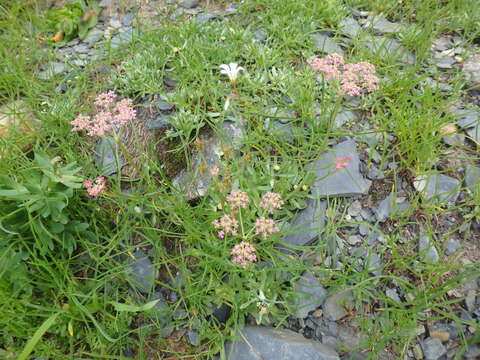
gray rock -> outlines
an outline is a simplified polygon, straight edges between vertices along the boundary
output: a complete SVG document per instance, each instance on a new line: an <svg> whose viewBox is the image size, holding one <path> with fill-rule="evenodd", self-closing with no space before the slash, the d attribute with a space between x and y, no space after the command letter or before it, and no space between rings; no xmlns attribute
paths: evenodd
<svg viewBox="0 0 480 360"><path fill-rule="evenodd" d="M154 286L155 276L155 272L152 264L150 260L146 254L143 251L139 250L134 253L134 259L129 258L127 261L129 265L127 272L127 278L134 288L143 293L147 294L152 290Z"/></svg>
<svg viewBox="0 0 480 360"><path fill-rule="evenodd" d="M379 204L373 211L378 221L382 223L388 219L392 216L397 216L408 210L409 206L409 202L408 201L397 204L396 199L396 195L392 192L383 200Z"/></svg>
<svg viewBox="0 0 480 360"><path fill-rule="evenodd" d="M103 38L104 34L104 31L100 29L94 28L89 31L87 35L83 41L89 45L90 46L92 46Z"/></svg>
<svg viewBox="0 0 480 360"><path fill-rule="evenodd" d="M334 128L340 128L346 123L357 120L356 119L356 117L352 110L344 110L339 112L336 116L334 120Z"/></svg>
<svg viewBox="0 0 480 360"><path fill-rule="evenodd" d="M445 252L448 256L452 255L456 252L461 248L461 244L460 240L452 238L448 238L445 244Z"/></svg>
<svg viewBox="0 0 480 360"><path fill-rule="evenodd" d="M433 49L439 51L444 51L449 49L453 46L451 37L443 36L433 42Z"/></svg>
<svg viewBox="0 0 480 360"><path fill-rule="evenodd" d="M386 296L390 298L391 299L396 302L401 303L401 300L399 296L396 288L388 288L386 291Z"/></svg>
<svg viewBox="0 0 480 360"><path fill-rule="evenodd" d="M228 341L225 346L226 352L226 358L229 360L340 360L339 356L332 348L317 341L309 340L298 334L289 330L279 330L266 327L248 326L239 331L238 340L234 341Z"/></svg>
<svg viewBox="0 0 480 360"><path fill-rule="evenodd" d="M161 326L162 330L160 334L163 338L170 336L174 329L174 324L172 324L172 312L163 296L160 292L156 292L149 297L148 301L158 300L153 309L146 312L146 316L147 316L154 321L156 325Z"/></svg>
<svg viewBox="0 0 480 360"><path fill-rule="evenodd" d="M353 246L354 246L362 242L362 238L360 236L356 235L352 235L347 238L348 245L349 244Z"/></svg>
<svg viewBox="0 0 480 360"><path fill-rule="evenodd" d="M218 320L221 323L225 323L230 316L231 312L229 307L225 304L221 304L220 306L213 305L210 310L214 318Z"/></svg>
<svg viewBox="0 0 480 360"><path fill-rule="evenodd" d="M341 33L346 35L352 38L356 37L363 32L362 28L361 27L355 19L351 17L348 17L343 20L338 24L338 28Z"/></svg>
<svg viewBox="0 0 480 360"><path fill-rule="evenodd" d="M122 19L122 25L126 27L128 27L132 25L133 21L135 16L134 13L130 12L126 14L125 14Z"/></svg>
<svg viewBox="0 0 480 360"><path fill-rule="evenodd" d="M112 0L102 0L99 4L100 7L104 8L111 7L112 5Z"/></svg>
<svg viewBox="0 0 480 360"><path fill-rule="evenodd" d="M455 60L453 57L442 57L436 61L436 66L440 69L452 69L456 61Z"/></svg>
<svg viewBox="0 0 480 360"><path fill-rule="evenodd" d="M438 339L430 337L427 338L421 342L421 346L426 360L437 360L447 352L441 341Z"/></svg>
<svg viewBox="0 0 480 360"><path fill-rule="evenodd" d="M349 216L355 217L359 216L361 214L362 206L360 202L361 201L356 200L352 202L348 208L347 212Z"/></svg>
<svg viewBox="0 0 480 360"><path fill-rule="evenodd" d="M163 114L159 115L154 119L148 120L146 123L147 128L150 130L164 130L169 128L173 126L172 125L170 118L172 118L168 115Z"/></svg>
<svg viewBox="0 0 480 360"><path fill-rule="evenodd" d="M59 62L48 62L44 67L45 70L41 71L38 75L38 77L42 80L48 80L52 78L56 75L60 74L66 71L67 69L67 65L63 63Z"/></svg>
<svg viewBox="0 0 480 360"><path fill-rule="evenodd" d="M210 13L202 13L204 14L199 14L195 19L196 22L202 24L206 23L212 20L215 20L220 18L219 15Z"/></svg>
<svg viewBox="0 0 480 360"><path fill-rule="evenodd" d="M253 30L253 35L256 41L260 42L264 42L267 40L268 36L264 29L260 28Z"/></svg>
<svg viewBox="0 0 480 360"><path fill-rule="evenodd" d="M376 33L381 34L385 34L398 32L402 30L402 25L397 23L392 23L382 16L377 16L373 17L369 17L366 22L365 26L373 29Z"/></svg>
<svg viewBox="0 0 480 360"><path fill-rule="evenodd" d="M331 296L326 299L323 305L323 311L325 318L333 321L337 321L341 319L347 315L344 306L349 308L353 308L353 294L351 290L339 293L338 293Z"/></svg>
<svg viewBox="0 0 480 360"><path fill-rule="evenodd" d="M457 134L459 133L456 134L442 137L442 141L448 145L453 146L460 146L464 145L465 141L465 135L463 134Z"/></svg>
<svg viewBox="0 0 480 360"><path fill-rule="evenodd" d="M470 87L475 88L480 88L480 54L476 54L466 59L463 65L463 72L468 83Z"/></svg>
<svg viewBox="0 0 480 360"><path fill-rule="evenodd" d="M239 148L245 132L245 122L242 118L235 121L225 120L219 129L217 135L204 136L200 138L205 145L200 153L195 153L192 160L191 167L179 173L173 180L173 185L178 189L184 192L187 198L191 200L205 195L213 176L210 171L213 165L219 166L222 149L223 145L233 146L235 150ZM206 164L207 170L203 169Z"/></svg>
<svg viewBox="0 0 480 360"><path fill-rule="evenodd" d="M471 128L466 131L468 136L474 141L477 143L480 143L480 124L477 124L475 127Z"/></svg>
<svg viewBox="0 0 480 360"><path fill-rule="evenodd" d="M314 40L316 49L320 50L321 52L329 54L332 53L336 53L342 55L343 55L343 51L341 47L330 37L327 35L323 33L312 34L312 39Z"/></svg>
<svg viewBox="0 0 480 360"><path fill-rule="evenodd" d="M99 170L102 175L110 175L118 173L123 167L126 163L124 159L119 155L118 165L116 159L116 153L117 145L113 139L107 138L101 138L97 144L94 156L95 164Z"/></svg>
<svg viewBox="0 0 480 360"><path fill-rule="evenodd" d="M439 255L435 246L431 241L429 236L424 235L419 238L419 251L423 253L425 253L425 258L430 262L434 263L438 263L439 259Z"/></svg>
<svg viewBox="0 0 480 360"><path fill-rule="evenodd" d="M359 233L363 236L365 236L369 234L370 230L368 226L368 225L362 223L361 225L360 223L359 229Z"/></svg>
<svg viewBox="0 0 480 360"><path fill-rule="evenodd" d="M334 146L330 151L321 155L319 160L309 165L310 170L315 172L317 180L312 187L312 192L315 197L323 198L328 197L346 197L367 194L370 187L371 181L365 179L360 172L360 162L359 157L356 151L356 143L352 140L348 140ZM337 170L336 167L336 158L344 159L347 158L347 166Z"/></svg>
<svg viewBox="0 0 480 360"><path fill-rule="evenodd" d="M370 37L364 44L374 55L387 58L390 57L398 58L400 61L411 64L415 63L415 57L410 53L396 40L391 38L377 37Z"/></svg>
<svg viewBox="0 0 480 360"><path fill-rule="evenodd" d="M452 114L456 116L458 119L457 123L459 127L468 129L468 128L476 126L479 122L479 114L478 110L466 109L457 109L452 112Z"/></svg>
<svg viewBox="0 0 480 360"><path fill-rule="evenodd" d="M283 241L291 245L298 246L303 246L308 245L317 239L319 234L325 223L325 217L326 201L316 201L311 199L307 199L307 206L304 210L299 211L294 219L288 226L288 231L294 232L286 235L283 239Z"/></svg>
<svg viewBox="0 0 480 360"><path fill-rule="evenodd" d="M83 43L77 45L72 48L74 52L78 53L79 54L84 54L89 53L90 49L88 45Z"/></svg>
<svg viewBox="0 0 480 360"><path fill-rule="evenodd" d="M465 184L468 189L473 193L478 192L480 192L480 167L475 167L471 165L466 166L465 175L466 173L465 180Z"/></svg>
<svg viewBox="0 0 480 360"><path fill-rule="evenodd" d="M266 130L270 135L276 137L274 138L280 139L290 144L294 142L296 131L290 123L283 123L278 120L270 120L270 122L268 118L264 125Z"/></svg>
<svg viewBox="0 0 480 360"><path fill-rule="evenodd" d="M373 252L369 254L365 260L365 268L376 276L380 276L382 272L381 270L382 264L382 262L380 256L374 252Z"/></svg>
<svg viewBox="0 0 480 360"><path fill-rule="evenodd" d="M179 3L179 4L181 7L186 8L188 9L197 7L199 4L199 0L184 0Z"/></svg>
<svg viewBox="0 0 480 360"><path fill-rule="evenodd" d="M460 182L454 178L441 174L426 174L428 175L417 176L414 181L414 187L420 194L425 201L449 205L454 204L457 199L459 194Z"/></svg>
<svg viewBox="0 0 480 360"><path fill-rule="evenodd" d="M169 112L173 110L175 106L175 105L169 102L168 103L168 99L160 95L156 95L154 101L153 100L153 105L159 110L163 112Z"/></svg>
<svg viewBox="0 0 480 360"><path fill-rule="evenodd" d="M464 358L470 360L478 359L477 360L480 358L480 346L476 344L473 344L469 346L467 351L464 354Z"/></svg>
<svg viewBox="0 0 480 360"><path fill-rule="evenodd" d="M126 47L132 42L133 38L133 29L130 28L125 31L118 34L111 39L111 48L115 50L119 50L124 48Z"/></svg>
<svg viewBox="0 0 480 360"><path fill-rule="evenodd" d="M300 318L306 318L309 312L314 310L323 304L325 297L327 293L313 273L307 271L303 273L303 274L300 280L295 284L296 300L295 307L297 310L293 317Z"/></svg>
<svg viewBox="0 0 480 360"><path fill-rule="evenodd" d="M197 331L189 329L187 332L187 334L190 344L194 346L199 346L200 344L199 338L199 334Z"/></svg>

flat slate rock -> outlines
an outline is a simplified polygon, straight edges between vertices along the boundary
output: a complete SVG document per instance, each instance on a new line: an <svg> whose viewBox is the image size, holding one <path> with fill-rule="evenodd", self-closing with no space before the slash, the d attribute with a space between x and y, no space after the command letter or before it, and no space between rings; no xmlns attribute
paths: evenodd
<svg viewBox="0 0 480 360"><path fill-rule="evenodd" d="M415 61L415 57L410 53L401 45L399 41L391 38L381 37L370 37L364 44L373 54L382 57L396 57L401 61L406 63L413 64Z"/></svg>
<svg viewBox="0 0 480 360"><path fill-rule="evenodd" d="M341 33L348 36L352 38L356 37L363 32L363 30L359 24L355 19L351 17L348 17L344 19L338 24L338 28L340 32Z"/></svg>
<svg viewBox="0 0 480 360"><path fill-rule="evenodd" d="M323 33L312 34L312 39L314 40L316 49L328 54L332 53L336 53L342 55L343 55L343 49L336 43L334 39Z"/></svg>
<svg viewBox="0 0 480 360"><path fill-rule="evenodd" d="M234 121L225 120L218 132L218 135L214 135L201 137L204 144L203 150L199 153L195 153L193 157L191 168L182 171L175 177L172 183L178 189L184 192L189 200L204 196L213 177L210 170L214 166L220 166L220 157L223 149L222 146L233 146L234 151L240 147L245 131L245 123L243 119L239 119Z"/></svg>
<svg viewBox="0 0 480 360"><path fill-rule="evenodd" d="M228 341L226 345L226 359L231 360L339 360L340 358L336 351L320 342L307 339L300 335L290 330L283 330L258 326L248 326L239 332L237 341Z"/></svg>
<svg viewBox="0 0 480 360"><path fill-rule="evenodd" d="M480 123L479 115L479 111L474 110L470 109L457 109L452 112L452 114L456 116L458 120L457 123L459 127L468 129L469 128L474 127Z"/></svg>
<svg viewBox="0 0 480 360"><path fill-rule="evenodd" d="M473 192L478 191L480 191L480 169L479 167L475 167L471 165L466 166L465 175L466 173L465 179L465 183L467 188Z"/></svg>
<svg viewBox="0 0 480 360"><path fill-rule="evenodd" d="M460 182L454 178L441 174L428 174L416 177L413 184L416 189L426 201L433 202L437 202L443 204L454 204L459 195L460 189Z"/></svg>
<svg viewBox="0 0 480 360"><path fill-rule="evenodd" d="M111 40L111 45L112 49L118 50L122 49L126 47L132 42L133 38L133 29L130 28L125 31L118 34L114 36Z"/></svg>
<svg viewBox="0 0 480 360"><path fill-rule="evenodd" d="M401 31L403 27L401 24L388 21L387 19L382 16L376 16L374 17L370 17L368 18L366 24L365 22L365 27L373 29L376 33L381 34L386 34L393 33Z"/></svg>
<svg viewBox="0 0 480 360"><path fill-rule="evenodd" d="M155 273L153 266L148 256L143 252L143 251L139 250L134 253L134 259L130 258L127 260L129 264L127 271L127 276L133 287L142 293L147 294L153 289L155 277L154 273Z"/></svg>
<svg viewBox="0 0 480 360"><path fill-rule="evenodd" d="M474 127L466 130L468 137L477 143L480 144L480 124L478 124Z"/></svg>
<svg viewBox="0 0 480 360"><path fill-rule="evenodd" d="M463 72L467 81L471 87L476 88L480 88L480 54L475 54L464 61L463 66Z"/></svg>
<svg viewBox="0 0 480 360"><path fill-rule="evenodd" d="M64 63L60 62L48 62L44 67L45 70L41 71L38 75L38 77L42 80L48 80L54 77L55 75L60 74L66 71L68 66Z"/></svg>
<svg viewBox="0 0 480 360"><path fill-rule="evenodd" d="M440 340L436 338L428 337L428 338L423 341L422 340L421 346L426 360L437 360L445 354L447 353L447 351Z"/></svg>
<svg viewBox="0 0 480 360"><path fill-rule="evenodd" d="M396 197L394 193L390 193L385 199L380 202L378 206L373 211L376 217L379 222L383 222L390 218L390 216L397 216L409 208L409 204L407 201L400 203L396 203Z"/></svg>
<svg viewBox="0 0 480 360"><path fill-rule="evenodd" d="M432 242L429 236L425 235L424 235L419 238L419 250L420 252L425 254L425 258L430 262L434 263L438 263L438 262L440 258L437 250L435 246Z"/></svg>
<svg viewBox="0 0 480 360"><path fill-rule="evenodd" d="M315 183L312 187L312 194L317 198L340 197L347 197L367 194L372 182L368 180L360 173L360 162L359 157L356 151L356 144L353 140L349 139L333 147L329 152L322 154L318 160L309 166L310 170L314 172L317 179ZM336 167L336 158L344 159L345 157L349 157L348 166L337 170Z"/></svg>
<svg viewBox="0 0 480 360"><path fill-rule="evenodd" d="M117 145L113 139L107 138L101 138L97 144L94 156L95 164L99 170L100 174L105 175L110 175L118 173L123 167L126 163L124 159L120 157L117 165L116 156L116 151Z"/></svg>
<svg viewBox="0 0 480 360"><path fill-rule="evenodd" d="M352 291L348 290L343 292L332 295L328 297L323 305L323 313L325 318L333 321L337 321L341 319L347 315L345 308L344 306L353 307L353 295Z"/></svg>
<svg viewBox="0 0 480 360"><path fill-rule="evenodd" d="M299 318L306 318L310 312L322 305L325 299L327 293L320 283L319 279L316 278L314 274L309 271L305 271L302 276L297 282L295 286L296 298L295 308L297 309L296 314L295 312L294 317Z"/></svg>
<svg viewBox="0 0 480 360"><path fill-rule="evenodd" d="M294 232L283 237L283 241L291 245L300 246L305 246L310 244L318 238L319 231L325 224L325 217L326 201L318 201L311 199L307 199L307 207L299 212L292 222L288 225L289 227L288 231Z"/></svg>

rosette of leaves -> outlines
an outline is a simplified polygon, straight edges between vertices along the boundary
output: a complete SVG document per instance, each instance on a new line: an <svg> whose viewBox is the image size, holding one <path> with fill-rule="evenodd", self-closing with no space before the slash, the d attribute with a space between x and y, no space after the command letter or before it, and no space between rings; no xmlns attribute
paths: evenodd
<svg viewBox="0 0 480 360"><path fill-rule="evenodd" d="M61 167L55 159L50 159L47 155L35 153L34 161L37 166L21 173L16 178L5 176L0 176L0 238L4 238L18 241L30 251L38 250L42 254L55 250L66 250L70 255L76 247L76 237L87 235L88 224L72 218L71 210L73 202L74 190L82 186L82 178L75 175L81 170L73 163Z"/></svg>
<svg viewBox="0 0 480 360"><path fill-rule="evenodd" d="M81 39L85 38L89 30L97 24L100 10L97 4L93 1L87 2L84 0L75 0L65 4L62 7L49 10L46 14L46 20L50 31L55 33L51 40L57 43L65 43L77 37Z"/></svg>

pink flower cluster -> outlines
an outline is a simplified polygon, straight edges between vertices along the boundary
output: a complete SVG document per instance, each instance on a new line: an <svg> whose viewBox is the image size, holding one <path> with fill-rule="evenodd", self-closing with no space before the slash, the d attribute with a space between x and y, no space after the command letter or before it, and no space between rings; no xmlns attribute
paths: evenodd
<svg viewBox="0 0 480 360"><path fill-rule="evenodd" d="M348 167L350 161L352 160L350 156L345 156L344 158L336 157L335 160L335 169L338 170Z"/></svg>
<svg viewBox="0 0 480 360"><path fill-rule="evenodd" d="M279 193L268 192L264 194L260 203L260 207L261 207L266 210L270 213L274 213L275 211L276 210L280 210L281 208L284 203L282 199L281 201L281 197Z"/></svg>
<svg viewBox="0 0 480 360"><path fill-rule="evenodd" d="M234 257L232 261L237 264L239 264L245 269L247 268L250 262L256 262L257 260L256 254L256 250L253 245L247 242L243 241L233 247L231 253Z"/></svg>
<svg viewBox="0 0 480 360"><path fill-rule="evenodd" d="M263 217L259 217L256 221L255 223L256 235L260 235L265 239L267 239L269 235L270 235L279 231L273 219L271 219Z"/></svg>
<svg viewBox="0 0 480 360"><path fill-rule="evenodd" d="M99 177L94 181L88 180L84 181L83 185L86 189L90 197L96 197L99 195L105 190L106 186L106 181L104 177Z"/></svg>
<svg viewBox="0 0 480 360"><path fill-rule="evenodd" d="M225 214L223 217L218 220L214 220L212 223L215 228L217 229L221 229L218 233L218 237L222 239L224 238L226 234L231 233L233 237L234 235L235 237L238 233L238 228L239 224L237 220L232 216Z"/></svg>
<svg viewBox="0 0 480 360"><path fill-rule="evenodd" d="M235 237L238 235L239 223L235 216L239 216L240 221L244 221L245 218L240 217L243 213L238 209L247 209L250 202L250 198L246 192L241 190L234 190L226 197L227 203L228 214L225 214L219 219L212 221L214 228L219 230L217 236L223 240L228 233ZM260 236L265 240L271 235L279 231L273 219L264 217L258 217L251 229L244 233L245 221L242 225L242 235L244 239L252 235L255 230L254 236ZM244 241L234 246L230 254L234 256L232 261L246 268L249 262L254 262L257 260L254 247L249 242ZM273 213L277 210L281 209L284 203L279 194L271 192L267 192L262 197L259 206L264 209L269 213ZM247 211L244 215L248 215Z"/></svg>
<svg viewBox="0 0 480 360"><path fill-rule="evenodd" d="M340 89L341 93L350 96L358 96L362 94L362 92L368 93L379 90L378 84L380 80L375 73L375 67L371 63L365 62L354 63L346 64L342 56L338 54L330 54L322 58L316 58L307 60L308 63L315 72L324 72L326 80L336 80L340 81Z"/></svg>
<svg viewBox="0 0 480 360"><path fill-rule="evenodd" d="M232 208L247 208L248 204L250 200L247 193L241 190L235 190L237 191L232 191L226 198L229 204Z"/></svg>
<svg viewBox="0 0 480 360"><path fill-rule="evenodd" d="M95 105L97 106L98 112L93 118L79 114L75 120L70 122L73 127L72 131L78 131L87 130L87 134L90 136L101 136L119 126L125 125L130 121L135 119L136 113L132 106L132 100L127 98L116 102L117 96L112 90L98 95L95 101Z"/></svg>

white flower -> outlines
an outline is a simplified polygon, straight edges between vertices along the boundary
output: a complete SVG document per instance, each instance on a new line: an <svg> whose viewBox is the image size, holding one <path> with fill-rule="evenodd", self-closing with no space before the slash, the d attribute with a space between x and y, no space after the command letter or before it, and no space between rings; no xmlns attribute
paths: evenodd
<svg viewBox="0 0 480 360"><path fill-rule="evenodd" d="M237 79L238 75L240 71L245 71L245 69L237 64L238 63L231 63L229 64L224 64L220 65L221 70L220 73L228 76L231 83L235 83Z"/></svg>

